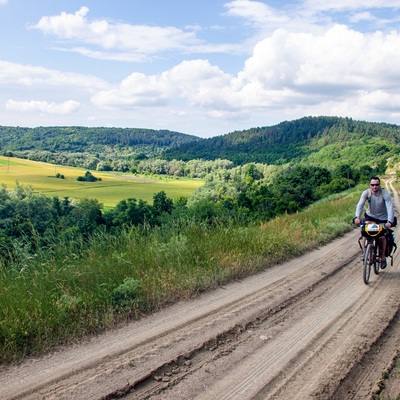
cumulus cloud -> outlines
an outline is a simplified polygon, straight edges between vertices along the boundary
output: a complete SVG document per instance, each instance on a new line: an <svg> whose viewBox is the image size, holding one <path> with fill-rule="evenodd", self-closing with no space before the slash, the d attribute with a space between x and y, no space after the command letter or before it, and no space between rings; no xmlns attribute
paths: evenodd
<svg viewBox="0 0 400 400"><path fill-rule="evenodd" d="M392 85L394 76L399 76L395 69L399 67L400 57L396 54L400 49L400 36L396 33L385 35L379 32L371 35L364 35L341 25L335 25L323 35L303 34L291 33L284 30L278 30L270 37L258 43L252 56L246 62L244 70L240 75L243 81L252 81L256 80L266 87L291 87L299 90L303 87L312 87L325 93L329 86L345 87L357 89L367 86L383 87Z"/></svg>
<svg viewBox="0 0 400 400"><path fill-rule="evenodd" d="M72 14L64 12L59 15L42 17L34 27L49 35L53 35L61 39L72 41L76 40L87 45L93 45L105 50L115 49L140 54L142 58L147 59L143 55L175 50L182 50L197 45L201 44L193 31L184 31L178 28L170 26L163 27L146 25L134 25L118 22L112 22L105 19L89 20L87 16L90 10L86 7L82 7L81 9ZM86 49L86 55L100 57L97 53ZM140 60L139 55L135 57ZM82 47L80 51L83 52Z"/></svg>
<svg viewBox="0 0 400 400"><path fill-rule="evenodd" d="M16 101L9 99L6 105L6 109L10 111L15 111L23 113L30 113L39 112L47 114L56 114L60 115L64 114L69 114L76 111L79 108L80 104L79 102L73 100L69 100L62 103L50 103L46 101L39 101L35 100L27 101Z"/></svg>
<svg viewBox="0 0 400 400"><path fill-rule="evenodd" d="M119 122L119 116L143 121L149 113L151 124L156 118L189 119L195 114L199 120L209 118L218 119L223 123L227 120L247 119L252 122L256 116L265 121L267 115L279 115L278 120L309 115L341 115L364 119L369 119L390 114L394 118L400 117L400 34L398 29L390 29L377 10L381 8L398 7L398 1L382 0L306 0L276 9L261 1L233 0L226 3L225 17L235 17L248 36L233 43L211 43L198 39L203 27L196 25L184 28L136 25L103 19L89 19L89 8L83 7L74 13L62 13L41 18L34 27L57 41L57 50L78 53L85 57L123 62L145 62L159 59L169 52L177 51L179 59L173 67L165 67L157 73L145 73L131 70L112 84L93 76L69 73L26 65L0 62L0 83L4 86L24 87L26 99L37 98L33 90L41 90L41 102L8 100L7 107L9 111L28 111L34 109L43 113L80 110L79 114L94 115L100 110L99 117L110 116ZM242 50L242 61L228 73L218 63L219 59L212 54L238 54ZM87 98L79 96L79 103L63 103L60 99L78 98L76 94L68 91L84 92ZM198 52L207 54L207 59L189 59L189 55ZM17 94L4 97L3 104L10 98L21 99L21 95ZM337 16L345 16L341 23L335 23ZM386 29L375 30L378 24ZM393 17L389 23L396 23Z"/></svg>
<svg viewBox="0 0 400 400"><path fill-rule="evenodd" d="M400 36L396 31L385 35L381 32L370 34L362 34L343 25L336 25L322 34L289 32L283 29L276 30L271 36L261 41L255 46L252 56L246 60L243 70L235 76L225 73L218 67L205 60L184 61L168 71L154 75L133 73L112 89L100 91L91 98L95 106L108 108L119 107L142 107L171 105L179 99L192 107L204 109L210 116L224 118L236 112L244 113L259 110L269 110L284 108L306 112L307 116L313 113L332 115L341 108L344 116L352 112L371 116L368 106L372 108L382 106L392 98L397 108L400 83Z"/></svg>
<svg viewBox="0 0 400 400"><path fill-rule="evenodd" d="M178 99L182 99L192 106L210 107L214 104L220 104L222 97L222 103L226 106L228 97L224 95L225 91L232 93L229 87L232 77L228 74L223 73L218 67L211 65L207 60L195 60L191 61L184 61L170 70L156 75L147 76L140 73L133 73L125 79L117 86L110 90L101 91L92 97L93 103L100 107L112 108L122 106L129 107L170 104Z"/></svg>

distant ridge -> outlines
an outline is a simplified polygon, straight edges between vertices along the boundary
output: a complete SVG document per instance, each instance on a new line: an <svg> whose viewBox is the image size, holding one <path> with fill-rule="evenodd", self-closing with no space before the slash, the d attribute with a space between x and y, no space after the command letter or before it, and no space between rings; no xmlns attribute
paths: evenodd
<svg viewBox="0 0 400 400"><path fill-rule="evenodd" d="M360 121L341 117L317 116L319 117L305 117L291 121L285 121L273 126L252 128L206 139L173 131L135 128L78 127L43 127L31 128L0 126L0 153L4 154L8 151L30 153L37 152L64 153L81 153L97 156L97 154L113 154L113 157L122 158L131 155L188 161L195 159L213 160L218 159L231 160L236 166L252 162L273 165L281 165L299 163L329 167L346 164L356 167L367 165L373 166L388 160L393 164L400 161L400 126L392 124Z"/></svg>
<svg viewBox="0 0 400 400"><path fill-rule="evenodd" d="M166 159L181 159L186 161L192 159L228 159L239 165L252 162L280 165L292 162L305 162L323 165L340 164L346 162L361 165L373 162L377 162L377 158L390 157L399 154L400 132L400 126L392 124L356 121L349 118L321 116L317 117L306 117L296 120L283 122L271 127L260 127L234 132L221 136L184 143L176 148L165 150ZM350 153L357 153L356 158Z"/></svg>
<svg viewBox="0 0 400 400"><path fill-rule="evenodd" d="M34 150L54 152L101 152L108 148L118 147L122 149L131 149L145 147L153 148L154 152L158 153L162 150L175 147L188 142L199 140L198 137L168 130L160 130L133 128L84 127L80 126L58 127L42 127L28 128L22 127L0 126L0 151L15 151Z"/></svg>

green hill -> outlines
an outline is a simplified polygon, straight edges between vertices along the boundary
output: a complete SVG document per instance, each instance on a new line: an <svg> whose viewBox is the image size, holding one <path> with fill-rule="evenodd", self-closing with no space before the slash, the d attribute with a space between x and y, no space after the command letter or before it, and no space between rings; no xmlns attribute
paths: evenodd
<svg viewBox="0 0 400 400"><path fill-rule="evenodd" d="M400 161L400 126L391 124L356 121L349 118L318 116L320 117L306 117L291 121L285 121L271 127L257 127L206 139L172 131L131 128L46 127L28 128L0 126L0 154L4 155L10 151L23 158L92 169L125 171L131 168L133 162L148 158L159 158L167 160L230 160L236 165L243 165L249 163L259 163L271 165L282 165L302 163L330 168L346 164L356 167L367 165L374 166L390 160L389 164L394 164Z"/></svg>
<svg viewBox="0 0 400 400"><path fill-rule="evenodd" d="M279 165L302 162L324 166L340 165L345 163L355 166L378 164L382 159L397 158L400 151L399 145L400 139L400 126L383 123L377 123L357 121L348 118L322 117L306 117L292 121L286 121L271 127L259 127L241 131L237 131L221 136L182 144L176 148L165 150L166 159L181 159L186 161L193 159L205 159L210 160L219 158L231 160L238 165L254 162Z"/></svg>
<svg viewBox="0 0 400 400"><path fill-rule="evenodd" d="M58 152L81 153L85 152L93 154L106 152L121 151L139 152L149 155L159 154L163 150L175 147L185 143L198 140L197 137L167 130L159 130L132 128L80 127L42 127L30 128L20 127L0 126L0 150L3 154L6 151L46 151L54 153Z"/></svg>

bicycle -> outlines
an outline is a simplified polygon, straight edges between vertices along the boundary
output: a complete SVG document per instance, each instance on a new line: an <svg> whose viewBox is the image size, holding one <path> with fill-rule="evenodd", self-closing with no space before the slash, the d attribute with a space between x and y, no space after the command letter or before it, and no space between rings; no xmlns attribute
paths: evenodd
<svg viewBox="0 0 400 400"><path fill-rule="evenodd" d="M377 276L379 274L381 266L381 258L379 242L379 238L383 236L388 232L389 228L385 224L381 223L365 222L360 224L362 236L359 238L358 242L362 250L363 248L360 240L364 240L363 267L363 280L365 284L369 283L371 271L371 267L373 266L374 272Z"/></svg>

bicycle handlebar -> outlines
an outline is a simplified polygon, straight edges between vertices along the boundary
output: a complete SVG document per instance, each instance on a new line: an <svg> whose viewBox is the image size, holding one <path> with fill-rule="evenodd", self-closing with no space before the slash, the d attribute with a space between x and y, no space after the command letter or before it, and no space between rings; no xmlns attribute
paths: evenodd
<svg viewBox="0 0 400 400"><path fill-rule="evenodd" d="M383 229L387 230L391 229L384 223L377 223L373 221L360 221L360 223L358 224L355 223L355 219L357 218L353 218L352 223L361 228L367 224L374 224L381 225Z"/></svg>

